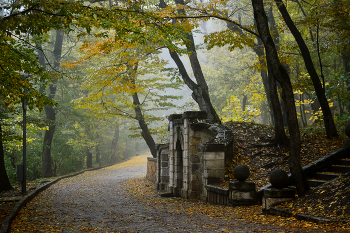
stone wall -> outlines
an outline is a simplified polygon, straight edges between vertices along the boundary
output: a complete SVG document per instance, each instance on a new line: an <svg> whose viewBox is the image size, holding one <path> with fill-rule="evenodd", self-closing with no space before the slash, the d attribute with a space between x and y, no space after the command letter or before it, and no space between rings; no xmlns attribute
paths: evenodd
<svg viewBox="0 0 350 233"><path fill-rule="evenodd" d="M157 159L155 158L148 157L147 160L147 171L146 178L151 181L151 182L156 183L157 179Z"/></svg>
<svg viewBox="0 0 350 233"><path fill-rule="evenodd" d="M225 161L233 159L233 135L231 130L222 125L207 123L206 118L206 113L201 111L189 111L182 114L173 114L169 116L169 144L165 144L157 145L157 173L156 188L159 190L165 190L175 196L180 196L186 198L206 200L207 194L206 185L218 183L224 179L224 173Z"/></svg>

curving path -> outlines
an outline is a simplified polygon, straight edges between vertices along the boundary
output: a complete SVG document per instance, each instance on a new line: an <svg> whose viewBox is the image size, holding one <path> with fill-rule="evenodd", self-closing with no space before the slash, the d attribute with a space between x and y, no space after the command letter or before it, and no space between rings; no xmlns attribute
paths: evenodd
<svg viewBox="0 0 350 233"><path fill-rule="evenodd" d="M233 221L229 221L222 218L218 218L197 212L189 213L168 209L166 204L159 205L155 202L162 201L160 197L154 195L154 205L141 201L135 196L129 194L130 186L126 181L136 176L144 176L146 171L146 156L143 155L121 164L95 171L86 172L77 176L61 180L41 193L23 208L11 224L11 232L266 232L311 232L300 229L291 229L272 225L256 224L237 218ZM141 188L138 192L144 192ZM195 201L192 205L196 205Z"/></svg>

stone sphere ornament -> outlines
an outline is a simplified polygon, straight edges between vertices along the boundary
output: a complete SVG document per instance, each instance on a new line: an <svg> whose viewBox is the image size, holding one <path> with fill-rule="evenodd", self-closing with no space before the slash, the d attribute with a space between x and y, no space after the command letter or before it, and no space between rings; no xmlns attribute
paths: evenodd
<svg viewBox="0 0 350 233"><path fill-rule="evenodd" d="M346 125L345 130L345 134L350 138L350 123Z"/></svg>
<svg viewBox="0 0 350 233"><path fill-rule="evenodd" d="M248 166L244 165L239 165L234 168L233 173L234 176L238 181L243 182L249 177L250 173Z"/></svg>
<svg viewBox="0 0 350 233"><path fill-rule="evenodd" d="M281 189L287 187L288 178L288 174L283 170L279 169L275 169L275 170L271 172L270 177L270 182L274 188L278 188Z"/></svg>

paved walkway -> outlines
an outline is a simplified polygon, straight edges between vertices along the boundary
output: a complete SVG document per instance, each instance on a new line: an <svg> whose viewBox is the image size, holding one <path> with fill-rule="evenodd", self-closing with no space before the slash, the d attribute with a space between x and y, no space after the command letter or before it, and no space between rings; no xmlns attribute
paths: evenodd
<svg viewBox="0 0 350 233"><path fill-rule="evenodd" d="M178 212L168 209L166 205L151 205L141 201L129 193L126 189L130 188L125 181L136 176L145 175L146 165L138 166L125 163L94 171L86 172L80 175L62 180L41 193L22 210L11 225L11 232L134 232L264 232L311 232L306 229L293 229L270 225L254 224L238 218L233 221L215 218L199 212L189 213Z"/></svg>

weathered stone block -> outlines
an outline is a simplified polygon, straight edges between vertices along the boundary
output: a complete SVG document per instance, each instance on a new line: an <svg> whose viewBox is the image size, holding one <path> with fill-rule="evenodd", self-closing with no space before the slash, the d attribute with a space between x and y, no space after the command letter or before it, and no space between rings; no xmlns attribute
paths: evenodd
<svg viewBox="0 0 350 233"><path fill-rule="evenodd" d="M249 182L230 182L229 185L229 190L239 191L246 192L252 191L256 191L255 187L255 183Z"/></svg>
<svg viewBox="0 0 350 233"><path fill-rule="evenodd" d="M196 154L192 154L191 158L191 162L194 163L200 163L200 157Z"/></svg>
<svg viewBox="0 0 350 233"><path fill-rule="evenodd" d="M185 150L189 148L189 143L188 142L184 142L183 149Z"/></svg>
<svg viewBox="0 0 350 233"><path fill-rule="evenodd" d="M199 171L200 167L200 165L198 164L192 164L192 173L195 173Z"/></svg>
<svg viewBox="0 0 350 233"><path fill-rule="evenodd" d="M204 175L203 173L204 178L224 178L224 169L206 169L205 171L204 169Z"/></svg>
<svg viewBox="0 0 350 233"><path fill-rule="evenodd" d="M230 197L231 200L240 201L256 201L256 198L257 192L255 191L244 192L235 190L236 191L232 191Z"/></svg>
<svg viewBox="0 0 350 233"><path fill-rule="evenodd" d="M295 190L293 189L288 188L280 189L270 188L268 189L264 189L264 197L279 198L295 198Z"/></svg>
<svg viewBox="0 0 350 233"><path fill-rule="evenodd" d="M190 119L196 119L194 118L202 119L206 119L207 117L207 113L204 111L187 111L182 114L182 118L187 119L187 118Z"/></svg>
<svg viewBox="0 0 350 233"><path fill-rule="evenodd" d="M207 160L215 160L216 158L216 153L214 152L205 152L204 155L204 159Z"/></svg>
<svg viewBox="0 0 350 233"><path fill-rule="evenodd" d="M161 183L168 183L169 181L169 176L162 176L161 179Z"/></svg>
<svg viewBox="0 0 350 233"><path fill-rule="evenodd" d="M205 163L206 169L223 169L224 167L224 161L222 160L207 160Z"/></svg>
<svg viewBox="0 0 350 233"><path fill-rule="evenodd" d="M263 197L262 200L262 208L264 212L268 210L272 207L279 204L293 199L294 198L275 198L267 197Z"/></svg>
<svg viewBox="0 0 350 233"><path fill-rule="evenodd" d="M169 167L163 167L161 170L161 175L169 175L169 171L170 171Z"/></svg>
<svg viewBox="0 0 350 233"><path fill-rule="evenodd" d="M191 137L190 140L191 145L196 145L201 143L201 138L199 137Z"/></svg>
<svg viewBox="0 0 350 233"><path fill-rule="evenodd" d="M161 160L164 161L169 161L169 155L167 154L161 154Z"/></svg>
<svg viewBox="0 0 350 233"><path fill-rule="evenodd" d="M190 148L190 152L189 150L190 155L194 155L197 154L197 150L196 146L191 145Z"/></svg>

